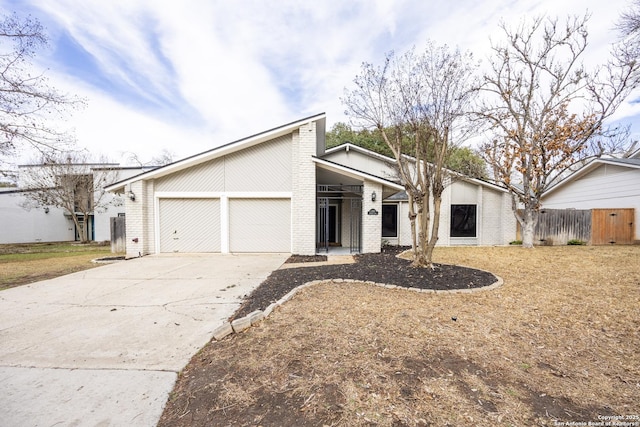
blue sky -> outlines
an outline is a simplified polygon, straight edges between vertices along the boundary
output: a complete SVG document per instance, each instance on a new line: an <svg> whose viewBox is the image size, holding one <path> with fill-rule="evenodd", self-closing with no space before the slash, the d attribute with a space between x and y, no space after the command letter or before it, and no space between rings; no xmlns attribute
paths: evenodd
<svg viewBox="0 0 640 427"><path fill-rule="evenodd" d="M630 0L549 0L527 1L491 0L457 0L353 1L343 0L307 1L123 0L38 0L0 0L0 10L6 13L31 14L43 23L50 38L50 46L38 54L36 66L44 69L56 88L88 98L88 107L61 125L75 128L79 145L121 162L129 151L146 160L165 149L183 157L319 112L326 112L329 125L345 119L340 99L345 86L349 86L363 61L380 63L388 50L403 51L414 45L421 47L428 39L470 50L482 61L489 53L490 39L499 40L499 20L515 23L524 16L591 13L588 61L596 62L605 57L609 44L615 40L613 24ZM632 123L640 117L640 105L628 102L619 109L616 119ZM635 124L632 130L637 138L640 128Z"/></svg>

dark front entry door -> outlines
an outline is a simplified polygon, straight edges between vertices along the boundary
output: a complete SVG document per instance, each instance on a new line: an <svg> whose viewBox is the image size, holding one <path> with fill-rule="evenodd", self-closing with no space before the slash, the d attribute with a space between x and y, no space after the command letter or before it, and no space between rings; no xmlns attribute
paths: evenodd
<svg viewBox="0 0 640 427"><path fill-rule="evenodd" d="M329 205L329 216L328 221L329 219L328 240L329 244L339 245L340 241L338 230L339 230L338 217L339 207L336 205Z"/></svg>

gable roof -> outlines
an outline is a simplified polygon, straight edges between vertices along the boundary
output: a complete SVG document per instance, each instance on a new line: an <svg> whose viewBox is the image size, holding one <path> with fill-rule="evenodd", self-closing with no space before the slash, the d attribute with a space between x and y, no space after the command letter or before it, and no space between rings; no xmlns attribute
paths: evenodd
<svg viewBox="0 0 640 427"><path fill-rule="evenodd" d="M385 162L395 164L396 160L393 158L389 157L350 143L344 143L337 146L327 150L326 149L325 156L343 150L348 151L353 150L375 159ZM490 182L477 178L473 178L452 170L447 169L449 173L458 177L462 180L468 182L494 189L495 190L503 192L509 192L506 188ZM408 159L415 161L414 157L407 155L403 155Z"/></svg>
<svg viewBox="0 0 640 427"><path fill-rule="evenodd" d="M314 156L312 159L317 165L325 169L331 170L339 173L359 179L364 179L375 182L399 191L403 191L405 189L403 185L397 183L366 172L361 171L344 165Z"/></svg>
<svg viewBox="0 0 640 427"><path fill-rule="evenodd" d="M223 145L185 158L153 170L136 175L132 177L115 183L105 187L105 190L115 192L122 189L128 184L137 181L146 179L159 178L182 170L241 150L273 139L290 133L299 127L306 123L317 121L325 118L325 113L320 113L256 134Z"/></svg>
<svg viewBox="0 0 640 427"><path fill-rule="evenodd" d="M622 159L608 158L597 158L588 163L573 173L562 180L545 192L542 196L543 198L547 195L586 175L600 166L609 164L610 165L625 167L632 169L640 169L640 158L626 158Z"/></svg>

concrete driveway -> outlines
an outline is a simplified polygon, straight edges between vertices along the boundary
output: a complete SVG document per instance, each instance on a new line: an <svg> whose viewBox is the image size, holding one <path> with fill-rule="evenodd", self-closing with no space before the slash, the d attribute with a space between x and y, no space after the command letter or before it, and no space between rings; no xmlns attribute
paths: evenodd
<svg viewBox="0 0 640 427"><path fill-rule="evenodd" d="M0 292L0 426L155 426L179 372L196 352L210 340L213 331L239 307L242 297L250 292L285 261L287 254L199 255L173 254L150 256L113 264Z"/></svg>

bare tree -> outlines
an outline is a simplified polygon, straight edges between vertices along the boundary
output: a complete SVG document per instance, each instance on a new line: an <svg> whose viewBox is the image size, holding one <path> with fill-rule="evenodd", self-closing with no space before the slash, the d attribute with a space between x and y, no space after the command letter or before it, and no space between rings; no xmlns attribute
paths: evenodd
<svg viewBox="0 0 640 427"><path fill-rule="evenodd" d="M125 152L128 162L132 163L138 166L143 167L163 166L175 162L175 153L165 148L155 156L145 163L136 153L130 152Z"/></svg>
<svg viewBox="0 0 640 427"><path fill-rule="evenodd" d="M345 91L343 102L352 121L357 125L378 131L393 154L399 175L409 197L409 215L413 240L414 266L432 266L432 255L438 236L441 204L443 191L450 180L445 165L453 147L463 141L468 135L468 123L466 119L473 92L473 77L475 69L471 54L452 51L446 46L439 47L429 42L423 53L418 54L413 49L398 57L392 52L388 54L381 68L364 62L360 75L354 79L355 89Z"/></svg>
<svg viewBox="0 0 640 427"><path fill-rule="evenodd" d="M639 63L624 56L613 55L607 63L587 73L581 61L587 46L587 16L569 18L561 23L557 19L537 18L529 23L523 21L515 30L501 24L506 41L494 46L489 70L485 75L481 89L484 96L477 115L488 124L491 140L482 147L485 158L490 164L496 180L508 189L512 197L512 207L523 232L523 246L531 248L542 194L559 180L566 172L592 158L608 153L624 150L624 129L607 127L605 123L625 98L638 84Z"/></svg>
<svg viewBox="0 0 640 427"><path fill-rule="evenodd" d="M0 58L0 155L6 156L14 154L19 147L26 145L43 152L53 149L65 149L74 141L71 135L56 129L48 124L50 119L63 118L68 109L84 105L80 98L61 94L51 87L43 73L34 72L31 62L37 51L46 45L47 38L39 21L30 17L21 20L14 13L0 21L0 41L1 45Z"/></svg>
<svg viewBox="0 0 640 427"><path fill-rule="evenodd" d="M622 13L616 25L617 28L625 42L623 45L635 49L636 57L640 46L640 0L633 0L628 10Z"/></svg>
<svg viewBox="0 0 640 427"><path fill-rule="evenodd" d="M36 207L56 207L64 210L72 219L78 231L78 236L82 242L87 242L89 238L87 226L90 218L94 213L118 201L105 193L104 187L111 184L117 180L116 164L110 164L103 159L99 162L89 162L88 154L81 152L58 153L55 157L43 157L33 164L20 167L20 185L24 192L25 202L22 206L28 209Z"/></svg>

